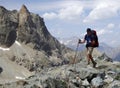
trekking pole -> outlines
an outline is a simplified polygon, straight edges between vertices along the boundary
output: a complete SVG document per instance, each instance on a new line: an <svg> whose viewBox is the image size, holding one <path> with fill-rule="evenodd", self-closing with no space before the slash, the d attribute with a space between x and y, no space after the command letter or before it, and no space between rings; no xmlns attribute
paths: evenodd
<svg viewBox="0 0 120 88"><path fill-rule="evenodd" d="M77 63L75 62L76 60L78 49L79 45L79 41L78 40L77 46L75 52L75 54L73 60L73 64Z"/></svg>
<svg viewBox="0 0 120 88"><path fill-rule="evenodd" d="M74 57L73 64L75 67L74 68L75 73L76 71L76 59L78 51L79 46L79 42L82 40L78 39L80 40L78 41L75 53Z"/></svg>

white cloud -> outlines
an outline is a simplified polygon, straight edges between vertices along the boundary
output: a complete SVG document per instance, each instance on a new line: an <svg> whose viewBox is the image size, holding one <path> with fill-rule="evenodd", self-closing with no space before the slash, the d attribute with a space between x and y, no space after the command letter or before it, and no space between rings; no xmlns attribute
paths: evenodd
<svg viewBox="0 0 120 88"><path fill-rule="evenodd" d="M113 29L115 26L115 24L111 23L107 25L108 30L109 29Z"/></svg>
<svg viewBox="0 0 120 88"><path fill-rule="evenodd" d="M102 30L97 31L97 33L99 36L105 34L107 31L104 29L100 29Z"/></svg>
<svg viewBox="0 0 120 88"><path fill-rule="evenodd" d="M53 35L57 36L61 36L64 32L63 29L59 28L61 27L54 29L53 27L51 31L50 31Z"/></svg>
<svg viewBox="0 0 120 88"><path fill-rule="evenodd" d="M46 19L52 19L57 18L67 20L74 20L78 19L81 15L83 11L83 7L78 6L80 5L75 6L77 5L73 5L71 6L65 7L60 9L57 13L53 12L49 13L46 13L42 16Z"/></svg>
<svg viewBox="0 0 120 88"><path fill-rule="evenodd" d="M119 0L114 0L116 1L110 0L106 0L102 1L104 0L87 1L74 1L70 0L72 1L64 1L54 2L55 6L51 6L51 3L48 4L47 2L47 5L48 6L44 8L47 8L48 7L48 10L52 9L51 10L51 12L50 13L46 13L42 16L46 18L44 19L53 19L57 17L59 19L70 20L83 19L84 19L83 22L85 23L89 22L93 22L97 20L100 20L114 17L119 15L120 8L119 4ZM52 10L56 8L57 8L56 10ZM91 11L91 12L88 11L92 10ZM88 16L85 16L86 14ZM83 18L84 15L85 17Z"/></svg>
<svg viewBox="0 0 120 88"><path fill-rule="evenodd" d="M64 8L59 11L58 16L60 19L66 19L71 20L78 19L83 11L83 8L79 6L70 6L65 8Z"/></svg>
<svg viewBox="0 0 120 88"><path fill-rule="evenodd" d="M114 29L115 25L116 24L110 23L108 24L103 28L102 29L98 29L97 33L99 36L103 36L105 34L114 33L112 32L114 31L109 29Z"/></svg>
<svg viewBox="0 0 120 88"><path fill-rule="evenodd" d="M57 14L52 12L50 13L46 13L42 16L46 19L52 19L57 18Z"/></svg>
<svg viewBox="0 0 120 88"><path fill-rule="evenodd" d="M114 1L112 0L105 0L104 2L101 0L103 2L99 2L99 3L89 14L84 20L83 22L90 22L98 20L105 19L113 17L118 16L118 12L120 9L120 7L118 3L119 3L119 0Z"/></svg>

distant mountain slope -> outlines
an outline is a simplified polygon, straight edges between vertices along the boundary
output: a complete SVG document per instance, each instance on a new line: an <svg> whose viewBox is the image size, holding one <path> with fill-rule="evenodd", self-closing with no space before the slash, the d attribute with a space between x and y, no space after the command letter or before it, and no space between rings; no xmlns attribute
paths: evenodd
<svg viewBox="0 0 120 88"><path fill-rule="evenodd" d="M117 47L115 48L116 54L114 58L115 60L120 61L120 47Z"/></svg>
<svg viewBox="0 0 120 88"><path fill-rule="evenodd" d="M114 59L114 60L119 61L120 61L120 53L118 53Z"/></svg>
<svg viewBox="0 0 120 88"><path fill-rule="evenodd" d="M104 54L104 53L108 56L114 60L120 61L120 48L119 47L115 48L111 47L104 43L100 43L100 46L98 47L96 52L98 52L102 54ZM74 50L76 50L78 41L79 38L77 37L71 37L69 38L58 38L58 39L61 43L66 45L68 47ZM80 51L84 51L85 49L85 45L84 44L80 44L78 50Z"/></svg>
<svg viewBox="0 0 120 88"><path fill-rule="evenodd" d="M105 53L111 57L113 57L114 52L113 54L114 51L114 48L111 47L104 43L100 43L100 45L98 49L100 52Z"/></svg>
<svg viewBox="0 0 120 88"><path fill-rule="evenodd" d="M61 43L74 50L76 50L78 42L78 39L80 38L76 37L71 37L69 38L58 38L58 39L60 42ZM85 49L85 48L84 44L80 44L79 47L80 52L81 51Z"/></svg>
<svg viewBox="0 0 120 88"><path fill-rule="evenodd" d="M97 49L103 53L105 53L114 60L120 61L120 56L119 58L120 54L120 48L118 47L114 47L114 48L107 45L108 44L102 43L101 42L101 46Z"/></svg>

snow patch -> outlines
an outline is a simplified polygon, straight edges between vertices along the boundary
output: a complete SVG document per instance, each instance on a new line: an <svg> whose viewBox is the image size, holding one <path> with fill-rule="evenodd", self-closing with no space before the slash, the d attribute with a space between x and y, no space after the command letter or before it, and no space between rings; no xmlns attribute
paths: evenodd
<svg viewBox="0 0 120 88"><path fill-rule="evenodd" d="M62 44L63 44L65 43L61 40L58 41Z"/></svg>
<svg viewBox="0 0 120 88"><path fill-rule="evenodd" d="M17 41L14 42L18 45L21 46L21 44Z"/></svg>
<svg viewBox="0 0 120 88"><path fill-rule="evenodd" d="M7 51L11 50L9 49L11 48L6 48L0 47L0 50Z"/></svg>
<svg viewBox="0 0 120 88"><path fill-rule="evenodd" d="M14 78L19 79L25 79L25 78L17 76Z"/></svg>
<svg viewBox="0 0 120 88"><path fill-rule="evenodd" d="M114 62L111 64L116 64L117 65L118 64L119 66L120 62L116 61L112 61Z"/></svg>

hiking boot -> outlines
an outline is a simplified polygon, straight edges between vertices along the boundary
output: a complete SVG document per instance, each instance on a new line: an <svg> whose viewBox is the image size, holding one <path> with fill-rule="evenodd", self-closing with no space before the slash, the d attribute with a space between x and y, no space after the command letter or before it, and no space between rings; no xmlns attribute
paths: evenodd
<svg viewBox="0 0 120 88"><path fill-rule="evenodd" d="M95 68L97 63L94 61L93 64L93 68Z"/></svg>

